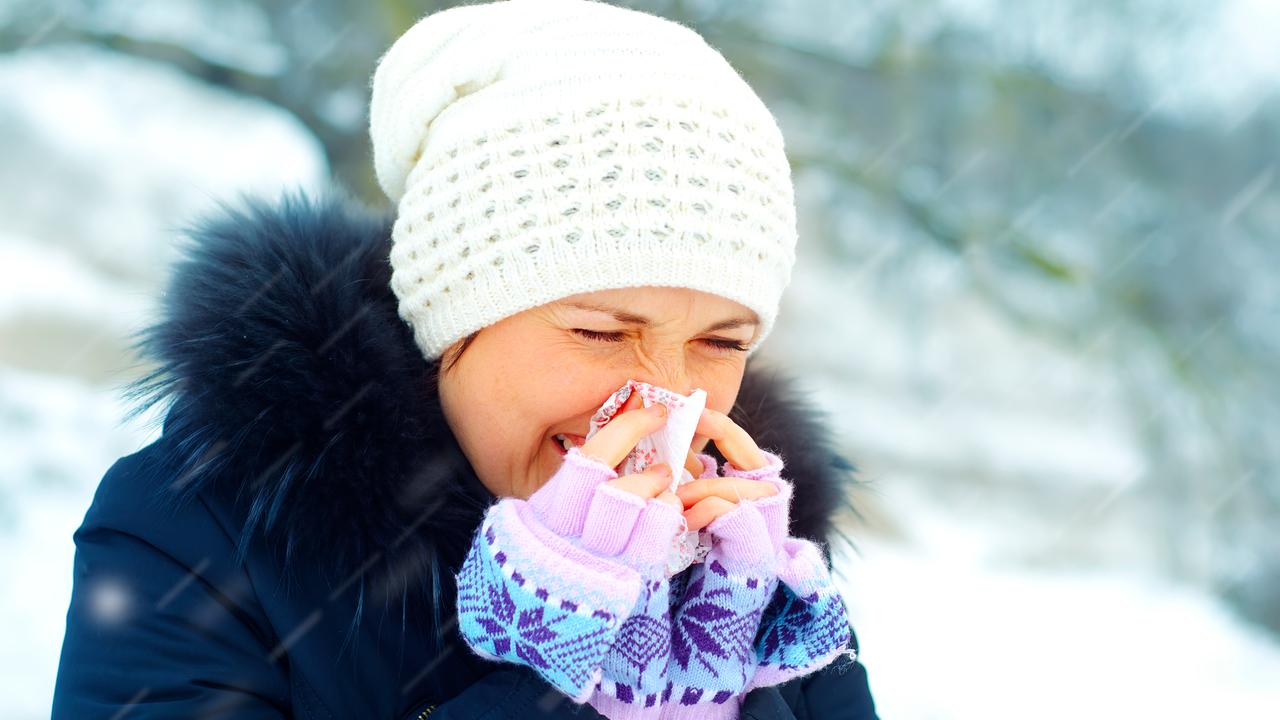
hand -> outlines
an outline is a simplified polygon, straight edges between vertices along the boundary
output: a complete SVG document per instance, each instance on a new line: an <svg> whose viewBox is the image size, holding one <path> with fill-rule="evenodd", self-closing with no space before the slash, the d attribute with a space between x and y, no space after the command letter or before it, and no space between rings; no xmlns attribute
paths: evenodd
<svg viewBox="0 0 1280 720"><path fill-rule="evenodd" d="M725 478L715 477L715 458L694 453L691 448L684 465L697 479L679 487L675 493L668 491L672 470L665 462L652 465L642 472L611 480L607 484L645 499L656 499L682 511L690 531L701 529L736 507L742 499L756 499L777 494L779 490L774 465L746 431L721 412L705 407L695 428L694 446L699 437L710 438L726 459ZM660 402L644 409L638 394L633 393L614 418L581 446L581 453L611 467L617 467L643 437L660 429L666 422L666 408Z"/></svg>
<svg viewBox="0 0 1280 720"><path fill-rule="evenodd" d="M726 414L705 408L698 423L694 446L700 436L710 438L726 458L724 469L726 477L717 477L714 457L689 451L685 466L696 479L677 488L676 493L680 500L690 530L701 529L735 508L741 500L753 500L774 495L780 491L780 463L775 463L776 456L763 452L746 431L735 423Z"/></svg>
<svg viewBox="0 0 1280 720"><path fill-rule="evenodd" d="M579 452L612 468L616 468L636 446L642 438L657 431L666 424L667 410L665 405L658 403L643 409L638 393L633 393L610 422L601 428L579 448ZM620 477L605 483L644 499L654 499L667 504L678 510L685 509L678 497L667 489L672 481L672 468L666 463L656 463L641 472Z"/></svg>
<svg viewBox="0 0 1280 720"><path fill-rule="evenodd" d="M656 464L641 472L619 477L617 467L643 437L660 429L666 421L666 407L660 405L638 410L629 401L613 419L581 446L569 449L559 470L530 497L528 502L541 524L554 533L568 538L579 538L582 547L595 555L615 559L649 577L657 577L665 565L667 552L684 524L681 501L667 489L671 482L670 468L665 464Z"/></svg>

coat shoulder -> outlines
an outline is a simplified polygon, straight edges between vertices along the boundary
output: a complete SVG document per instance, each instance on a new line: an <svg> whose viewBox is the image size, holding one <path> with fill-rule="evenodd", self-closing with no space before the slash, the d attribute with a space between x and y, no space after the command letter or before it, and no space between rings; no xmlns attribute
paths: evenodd
<svg viewBox="0 0 1280 720"><path fill-rule="evenodd" d="M272 634L266 615L248 583L248 573L243 558L236 556L234 538L237 527L233 512L200 495L183 495L173 492L174 485L183 483L181 455L167 438L162 437L114 462L101 478L85 516L72 537L79 549L109 544L115 548L113 555L124 558L148 555L162 562L180 577L196 578L216 588L240 614L250 619L261 636ZM137 575L136 582L155 580L157 576Z"/></svg>
<svg viewBox="0 0 1280 720"><path fill-rule="evenodd" d="M202 500L175 505L165 487L172 479L167 443L163 438L117 460L104 474L83 520L74 534L73 582L52 702L52 718L94 716L111 707L123 712L136 704L140 693L147 694L149 712L194 718L234 694L263 711L288 705L290 686L284 666L271 660L268 651L280 641L245 567L235 562L227 528ZM182 662L171 661L175 647L183 647Z"/></svg>
<svg viewBox="0 0 1280 720"><path fill-rule="evenodd" d="M178 562L194 566L203 557L209 557L218 545L230 548L226 540L226 528L220 527L209 507L196 496L183 500L169 490L180 476L176 475L176 457L165 438L159 438L130 454L120 457L103 473L77 533L109 532L120 533L135 537Z"/></svg>

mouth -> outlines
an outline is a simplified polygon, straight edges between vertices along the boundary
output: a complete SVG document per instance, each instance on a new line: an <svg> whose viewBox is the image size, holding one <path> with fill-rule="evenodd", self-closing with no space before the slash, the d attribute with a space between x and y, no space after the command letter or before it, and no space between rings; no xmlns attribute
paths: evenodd
<svg viewBox="0 0 1280 720"><path fill-rule="evenodd" d="M586 441L585 436L565 433L561 433L555 435L549 440L562 457L566 455L570 447L581 447Z"/></svg>

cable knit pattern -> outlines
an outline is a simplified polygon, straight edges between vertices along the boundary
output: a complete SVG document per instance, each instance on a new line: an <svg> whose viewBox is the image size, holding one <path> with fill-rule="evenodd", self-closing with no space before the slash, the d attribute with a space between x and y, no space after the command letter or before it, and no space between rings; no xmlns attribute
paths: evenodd
<svg viewBox="0 0 1280 720"><path fill-rule="evenodd" d="M377 181L399 211L393 230L391 287L425 357L436 359L451 342L514 313L580 292L648 284L687 287L727 297L755 310L762 322L749 354L770 334L784 289L790 282L798 235L792 177L781 130L769 109L725 58L691 28L657 15L588 0L521 0L458 6L429 14L404 33L380 60L372 81L370 130Z"/></svg>
<svg viewBox="0 0 1280 720"><path fill-rule="evenodd" d="M786 535L792 485L781 477L783 458L766 450L767 466L747 472L725 463L724 476L772 482L779 490L775 495L743 502L704 528L716 538L707 560L668 581L662 569L667 547L683 525L679 512L659 501L642 499L604 484L617 473L574 448L554 477L527 501L505 498L489 511L459 577L459 618L464 639L481 655L528 665L577 702L588 702L609 718L737 718L740 698L753 687L776 684L823 667L843 651L850 638L844 608L816 544ZM716 476L718 468L712 456L700 454L703 478Z"/></svg>

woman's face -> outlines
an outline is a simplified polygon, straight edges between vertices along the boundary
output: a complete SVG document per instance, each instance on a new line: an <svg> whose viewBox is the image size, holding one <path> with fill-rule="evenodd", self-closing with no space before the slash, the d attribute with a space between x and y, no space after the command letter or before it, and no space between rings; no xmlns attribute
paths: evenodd
<svg viewBox="0 0 1280 720"><path fill-rule="evenodd" d="M560 467L564 450L555 435L586 436L593 413L629 379L654 384L686 395L699 387L707 392L707 407L727 414L735 401L744 374L747 348L758 330L758 319L752 310L727 298L686 288L646 286L580 293L505 318L481 331L450 370L442 370L439 385L442 407L449 425L480 480L494 495L527 498ZM443 369L461 344L461 340L445 351ZM693 450L702 452L708 439L696 436Z"/></svg>

